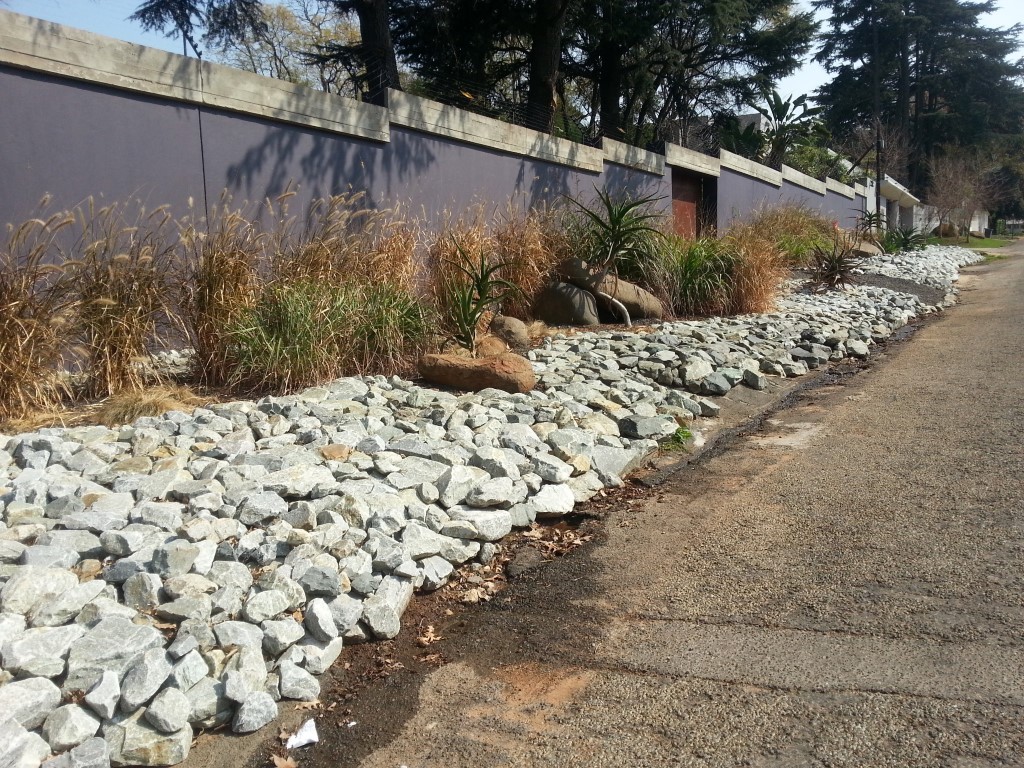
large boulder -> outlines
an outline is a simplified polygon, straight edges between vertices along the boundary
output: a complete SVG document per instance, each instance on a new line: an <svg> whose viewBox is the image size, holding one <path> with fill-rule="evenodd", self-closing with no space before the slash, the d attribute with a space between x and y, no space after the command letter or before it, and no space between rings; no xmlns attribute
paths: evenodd
<svg viewBox="0 0 1024 768"><path fill-rule="evenodd" d="M664 309L660 301L652 294L639 286L610 274L603 274L602 270L594 270L582 259L574 258L563 262L559 268L559 274L570 283L593 293L603 305L611 304L602 295L609 296L621 303L630 314L631 319L664 319ZM611 311L618 317L617 309L612 307Z"/></svg>
<svg viewBox="0 0 1024 768"><path fill-rule="evenodd" d="M493 335L486 335L478 338L476 345L476 353L478 357L483 358L496 356L509 352L509 348L505 341Z"/></svg>
<svg viewBox="0 0 1024 768"><path fill-rule="evenodd" d="M527 326L522 320L504 315L497 315L492 319L489 329L491 334L505 342L511 350L519 354L526 354L530 347L530 339Z"/></svg>
<svg viewBox="0 0 1024 768"><path fill-rule="evenodd" d="M536 377L528 359L512 353L504 353L495 356L477 359L445 354L430 354L422 356L419 362L419 373L429 382L466 391L477 391L488 388L494 388L513 393L525 393L536 387Z"/></svg>
<svg viewBox="0 0 1024 768"><path fill-rule="evenodd" d="M853 253L861 258L869 258L883 254L882 249L875 243L869 240L860 239L852 247Z"/></svg>
<svg viewBox="0 0 1024 768"><path fill-rule="evenodd" d="M566 282L554 282L546 287L537 298L533 311L534 317L551 325L595 326L600 324L597 304L594 295L587 290Z"/></svg>

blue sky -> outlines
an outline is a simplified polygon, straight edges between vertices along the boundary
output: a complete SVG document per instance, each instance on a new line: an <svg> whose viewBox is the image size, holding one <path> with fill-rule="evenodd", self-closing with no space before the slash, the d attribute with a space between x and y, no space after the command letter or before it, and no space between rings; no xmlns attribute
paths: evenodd
<svg viewBox="0 0 1024 768"><path fill-rule="evenodd" d="M7 0L6 7L11 10L141 44L181 53L181 41L142 31L137 25L126 20L138 5L137 0ZM778 90L784 95L805 93L815 89L828 78L822 67L808 61L802 69L782 82ZM1005 27L1024 22L1024 0L1000 0L998 10L985 18L985 23L991 26ZM810 6L809 0L800 0L800 6Z"/></svg>

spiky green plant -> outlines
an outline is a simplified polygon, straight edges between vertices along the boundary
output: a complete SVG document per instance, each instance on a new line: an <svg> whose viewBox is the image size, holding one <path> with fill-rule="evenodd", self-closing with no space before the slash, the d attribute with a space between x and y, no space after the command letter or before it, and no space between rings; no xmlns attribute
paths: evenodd
<svg viewBox="0 0 1024 768"><path fill-rule="evenodd" d="M810 263L811 285L817 290L831 290L844 289L856 282L856 271L863 263L864 259L854 251L855 240L837 230L828 246L816 246Z"/></svg>
<svg viewBox="0 0 1024 768"><path fill-rule="evenodd" d="M574 199L568 198L584 216L587 258L589 265L606 273L621 274L642 272L644 262L650 258L655 251L656 243L664 236L656 225L663 217L661 213L648 209L659 197L653 194L634 198L614 199L609 192L597 189L597 202L592 209Z"/></svg>
<svg viewBox="0 0 1024 768"><path fill-rule="evenodd" d="M859 239L881 247L880 239L884 223L884 218L881 213L873 212L868 212L863 214L857 222L856 233Z"/></svg>
<svg viewBox="0 0 1024 768"><path fill-rule="evenodd" d="M519 292L518 287L508 281L497 276L507 265L502 262L490 262L482 248L472 255L453 237L453 242L459 257L458 261L452 261L448 264L455 269L455 274L448 277L443 292L441 314L448 323L450 336L453 341L475 355L477 335L484 315L496 309L509 297Z"/></svg>
<svg viewBox="0 0 1024 768"><path fill-rule="evenodd" d="M886 232L882 239L881 248L888 254L921 250L927 245L927 237L912 227L901 227Z"/></svg>

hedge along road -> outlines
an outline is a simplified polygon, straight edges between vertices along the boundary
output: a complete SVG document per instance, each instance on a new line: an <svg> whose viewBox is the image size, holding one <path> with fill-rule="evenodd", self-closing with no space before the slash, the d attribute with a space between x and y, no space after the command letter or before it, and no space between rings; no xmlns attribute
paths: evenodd
<svg viewBox="0 0 1024 768"><path fill-rule="evenodd" d="M966 270L962 303L855 378L808 391L755 432L738 438L730 449L676 475L639 503L612 509L600 544L529 573L435 646L450 662L425 675L395 675L358 696L348 716L356 726L330 730L312 751L291 753L304 766L360 765L366 768L492 766L948 766L959 768L1024 764L1024 377L1019 364L1024 358L1024 258L1015 258Z"/></svg>

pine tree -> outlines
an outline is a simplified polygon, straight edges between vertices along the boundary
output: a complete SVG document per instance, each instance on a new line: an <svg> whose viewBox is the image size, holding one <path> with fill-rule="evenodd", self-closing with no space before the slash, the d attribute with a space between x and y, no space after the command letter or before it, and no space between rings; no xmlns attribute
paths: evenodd
<svg viewBox="0 0 1024 768"><path fill-rule="evenodd" d="M980 16L994 9L994 2L968 2L964 0L816 0L815 6L832 13L817 58L833 75L833 79L817 92L828 126L841 139L857 128L874 123L875 66L879 82L880 122L909 139L909 182L917 192L927 188L928 160L945 146L982 147L1001 136L1019 133L1024 125L1024 62L1009 60L1020 47L1024 24L1002 29L982 26Z"/></svg>

